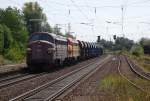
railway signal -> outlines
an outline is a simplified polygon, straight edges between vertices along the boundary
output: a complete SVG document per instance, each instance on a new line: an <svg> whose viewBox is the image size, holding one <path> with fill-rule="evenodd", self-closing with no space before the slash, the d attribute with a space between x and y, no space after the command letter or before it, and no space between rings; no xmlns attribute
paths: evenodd
<svg viewBox="0 0 150 101"><path fill-rule="evenodd" d="M97 42L100 42L100 36L97 36L98 38Z"/></svg>
<svg viewBox="0 0 150 101"><path fill-rule="evenodd" d="M116 40L116 35L113 35L113 39Z"/></svg>

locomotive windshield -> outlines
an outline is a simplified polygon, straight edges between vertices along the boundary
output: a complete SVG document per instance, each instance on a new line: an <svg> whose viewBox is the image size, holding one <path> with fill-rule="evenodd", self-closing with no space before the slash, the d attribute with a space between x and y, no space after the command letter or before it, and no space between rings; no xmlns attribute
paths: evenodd
<svg viewBox="0 0 150 101"><path fill-rule="evenodd" d="M42 40L50 42L54 42L54 41L53 37L49 36L51 35L40 33L36 34L33 34L30 38L30 42L33 41Z"/></svg>

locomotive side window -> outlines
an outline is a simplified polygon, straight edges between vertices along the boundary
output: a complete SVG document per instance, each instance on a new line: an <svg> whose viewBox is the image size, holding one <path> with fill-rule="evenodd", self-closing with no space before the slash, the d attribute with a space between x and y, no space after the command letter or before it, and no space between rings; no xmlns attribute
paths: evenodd
<svg viewBox="0 0 150 101"><path fill-rule="evenodd" d="M56 40L56 43L59 44L63 45L67 45L67 41L60 40Z"/></svg>
<svg viewBox="0 0 150 101"><path fill-rule="evenodd" d="M33 41L42 40L50 42L52 42L53 44L54 40L50 35L46 34L45 34L39 33L41 34L33 34L30 38L30 42Z"/></svg>

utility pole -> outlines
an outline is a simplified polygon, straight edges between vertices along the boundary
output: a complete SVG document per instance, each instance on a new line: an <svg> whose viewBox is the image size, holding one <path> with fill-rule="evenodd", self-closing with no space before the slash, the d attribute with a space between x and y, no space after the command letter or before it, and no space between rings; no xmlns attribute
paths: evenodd
<svg viewBox="0 0 150 101"><path fill-rule="evenodd" d="M113 23L109 21L106 21L107 24L106 29L106 33L110 38L108 40L112 41L111 40L111 35L109 35L109 29L108 24L109 24Z"/></svg>
<svg viewBox="0 0 150 101"><path fill-rule="evenodd" d="M59 26L60 26L60 24L56 24L56 35L59 35L59 33L61 29Z"/></svg>
<svg viewBox="0 0 150 101"><path fill-rule="evenodd" d="M69 22L68 25L68 34L72 34L70 33L71 31L71 26Z"/></svg>
<svg viewBox="0 0 150 101"><path fill-rule="evenodd" d="M121 8L122 12L122 31L123 37L125 37L124 30L124 14L123 16L124 10L124 6L122 4Z"/></svg>
<svg viewBox="0 0 150 101"><path fill-rule="evenodd" d="M56 24L56 35L58 35L58 24Z"/></svg>
<svg viewBox="0 0 150 101"><path fill-rule="evenodd" d="M69 19L68 25L68 30L67 34L71 34L71 25L70 21ZM68 14L68 18L70 19L70 14L71 12L69 8Z"/></svg>

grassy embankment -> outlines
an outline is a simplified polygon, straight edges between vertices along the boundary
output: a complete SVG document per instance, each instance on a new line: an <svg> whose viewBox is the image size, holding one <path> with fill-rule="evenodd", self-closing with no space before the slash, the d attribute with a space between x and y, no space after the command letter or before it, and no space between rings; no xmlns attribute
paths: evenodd
<svg viewBox="0 0 150 101"><path fill-rule="evenodd" d="M12 62L6 59L1 55L0 56L0 66L3 65L7 64L11 64Z"/></svg>
<svg viewBox="0 0 150 101"><path fill-rule="evenodd" d="M138 57L132 55L132 56L129 57L131 58L142 68L143 68L144 71L149 72L150 72L150 56L146 55L145 55Z"/></svg>
<svg viewBox="0 0 150 101"><path fill-rule="evenodd" d="M99 89L100 92L104 92L104 95L106 96L104 96L102 101L109 101L107 100L114 101L150 101L150 95L146 93L144 93L134 87L127 81L118 75L116 74L113 74L106 76L102 81L100 84ZM140 78L137 82L141 82ZM150 82L145 82L143 83L147 84Z"/></svg>
<svg viewBox="0 0 150 101"><path fill-rule="evenodd" d="M0 56L0 66L3 65L14 64L21 63L25 62L25 59L15 60L11 61L13 60L9 60L5 58L1 55Z"/></svg>

